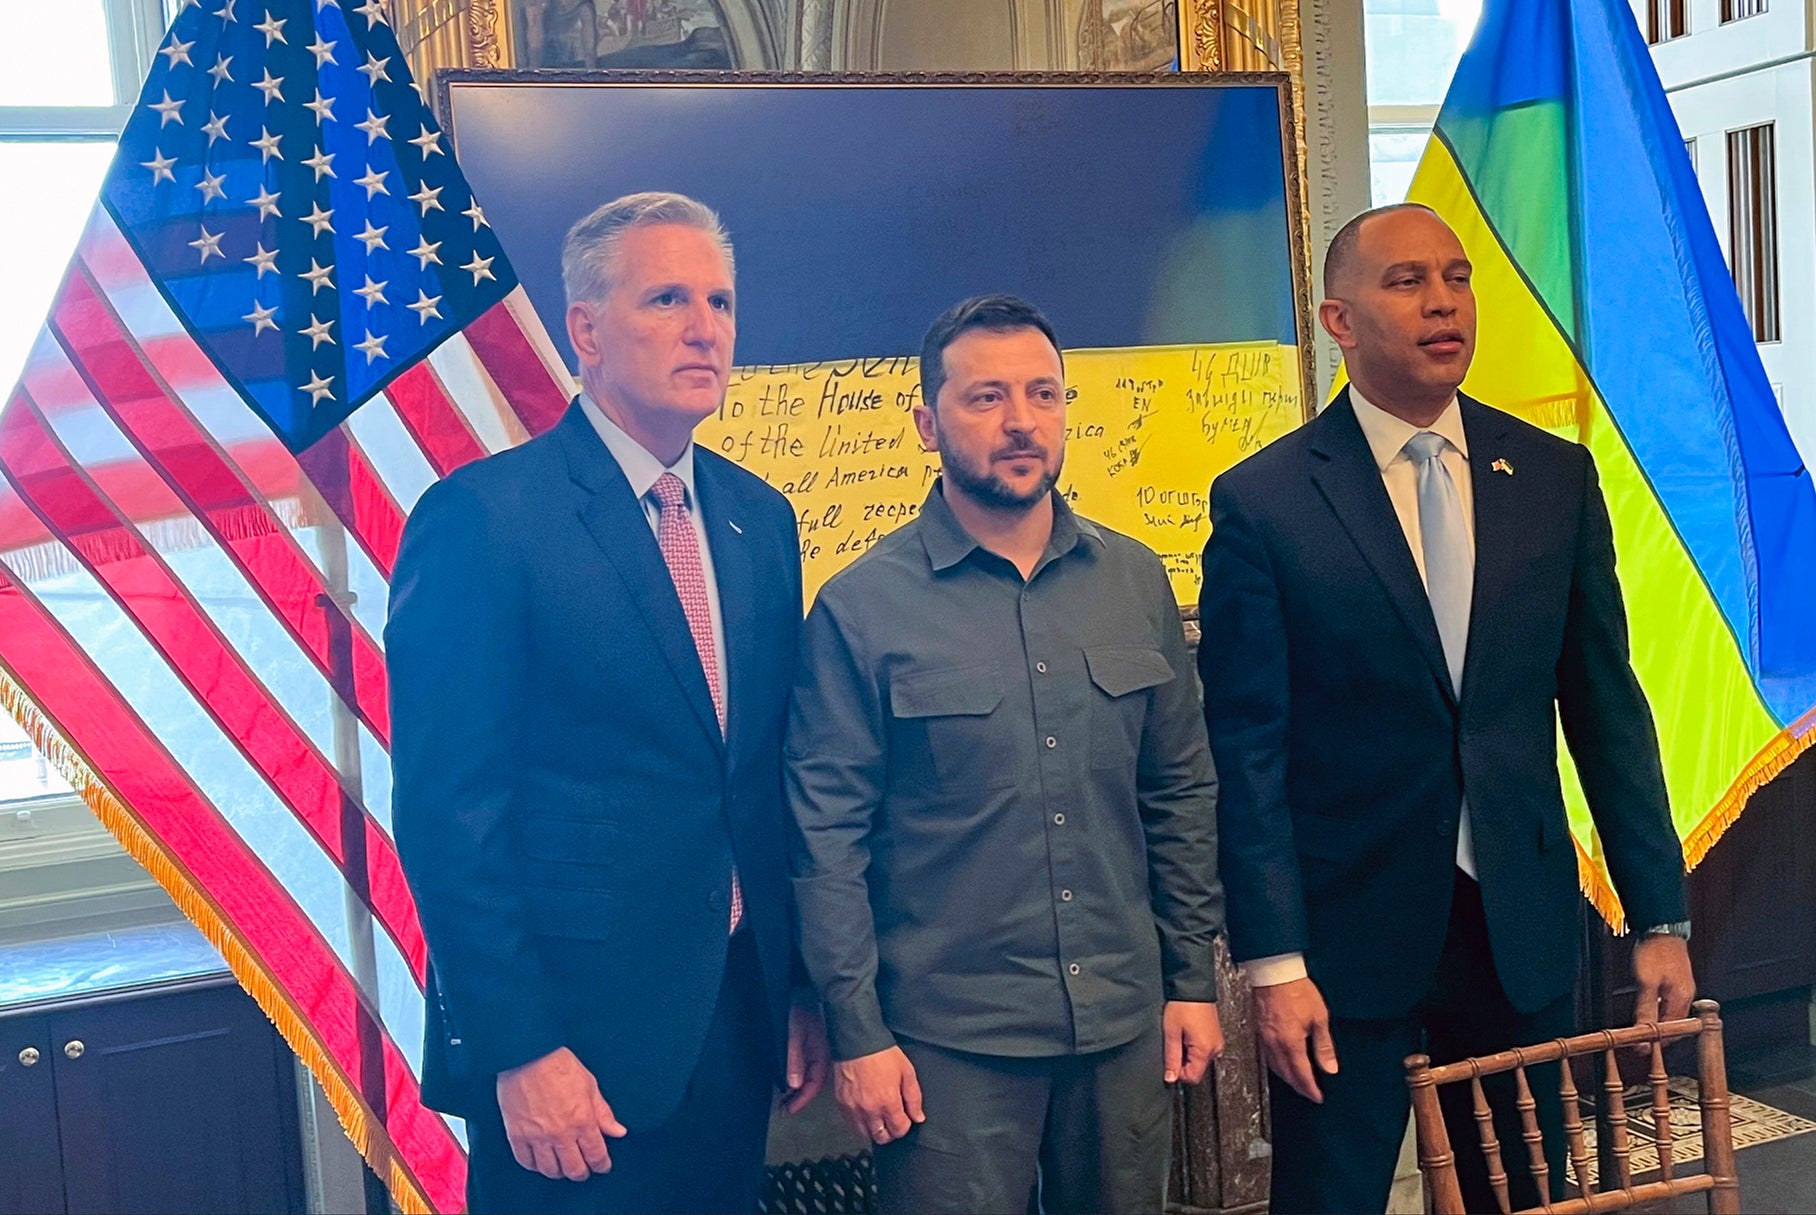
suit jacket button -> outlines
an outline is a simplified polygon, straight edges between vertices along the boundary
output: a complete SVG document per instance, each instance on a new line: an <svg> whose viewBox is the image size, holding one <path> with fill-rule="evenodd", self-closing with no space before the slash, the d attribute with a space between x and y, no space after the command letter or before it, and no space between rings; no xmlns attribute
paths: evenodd
<svg viewBox="0 0 1816 1215"><path fill-rule="evenodd" d="M1447 837L1452 834L1453 826L1452 821L1446 820L1439 823L1436 828L1438 836Z"/></svg>
<svg viewBox="0 0 1816 1215"><path fill-rule="evenodd" d="M727 897L723 892L715 891L708 896L707 902L709 907L715 911L726 911L728 907Z"/></svg>

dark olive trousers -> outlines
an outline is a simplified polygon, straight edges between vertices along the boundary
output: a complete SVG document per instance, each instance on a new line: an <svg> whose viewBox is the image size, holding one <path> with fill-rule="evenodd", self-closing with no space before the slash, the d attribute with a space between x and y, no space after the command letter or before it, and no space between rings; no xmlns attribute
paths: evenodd
<svg viewBox="0 0 1816 1215"><path fill-rule="evenodd" d="M900 1043L916 1070L927 1118L904 1138L876 1150L876 1168L882 1212L1022 1215L1026 1213L1153 1212L1163 1211L1171 1142L1171 1096L1163 1078L1163 1038L1158 1016L1151 1029L1127 1044L1101 1052L1053 1057L1013 1058L966 1053L906 1040Z"/></svg>

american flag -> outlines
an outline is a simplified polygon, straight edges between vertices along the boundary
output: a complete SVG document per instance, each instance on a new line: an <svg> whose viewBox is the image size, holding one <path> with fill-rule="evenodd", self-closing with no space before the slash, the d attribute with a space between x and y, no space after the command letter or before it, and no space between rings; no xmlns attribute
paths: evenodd
<svg viewBox="0 0 1816 1215"><path fill-rule="evenodd" d="M418 1091L425 945L390 835L387 694L381 641L387 586L404 520L418 495L440 475L551 426L565 407L564 374L405 63L379 0L188 0L165 38L44 329L0 418L0 701L210 939L319 1079L353 1140L405 1210L460 1210L466 1173L459 1125L423 1107Z"/></svg>

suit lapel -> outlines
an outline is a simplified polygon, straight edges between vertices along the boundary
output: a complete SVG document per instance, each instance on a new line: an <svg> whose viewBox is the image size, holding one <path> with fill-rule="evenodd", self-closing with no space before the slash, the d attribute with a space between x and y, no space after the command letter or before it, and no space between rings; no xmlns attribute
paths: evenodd
<svg viewBox="0 0 1816 1215"><path fill-rule="evenodd" d="M1449 671L1427 594L1372 453L1356 420L1346 391L1315 420L1316 431L1311 447L1313 480L1377 577L1406 626L1448 700L1455 701Z"/></svg>
<svg viewBox="0 0 1816 1215"><path fill-rule="evenodd" d="M740 703L748 703L749 675L755 668L756 647L766 643L758 631L755 574L749 539L743 532L751 523L739 517L739 501L722 464L696 449L695 476L718 589L726 654L726 739L738 738L743 713Z"/></svg>
<svg viewBox="0 0 1816 1215"><path fill-rule="evenodd" d="M624 585L701 724L717 746L723 742L705 675L674 583L646 517L621 470L577 404L570 407L559 427L572 479L592 495L580 511L580 520Z"/></svg>
<svg viewBox="0 0 1816 1215"><path fill-rule="evenodd" d="M1509 430L1507 417L1463 396L1459 405L1470 452L1469 459L1474 502L1475 567L1464 681L1465 690L1470 687L1470 674L1480 659L1488 657L1492 644L1488 631L1497 607L1515 583L1522 486L1510 472L1494 467L1499 460L1505 469L1513 469L1507 445Z"/></svg>

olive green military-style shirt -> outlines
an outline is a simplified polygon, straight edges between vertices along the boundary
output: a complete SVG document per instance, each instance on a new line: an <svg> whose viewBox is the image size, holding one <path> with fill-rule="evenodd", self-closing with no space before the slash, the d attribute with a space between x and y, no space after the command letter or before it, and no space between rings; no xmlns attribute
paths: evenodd
<svg viewBox="0 0 1816 1215"><path fill-rule="evenodd" d="M1215 1000L1212 938L1222 927L1222 892L1216 876L1215 777L1176 600L1159 558L1142 544L1077 516L1056 493L1052 538L1030 577L977 543L953 515L936 483L920 513L825 585L808 617L787 740L788 799L800 830L795 865L804 961L824 1000L836 1057L850 1059L892 1046L897 1034L943 1047L1002 1056L1044 1056L1104 1050L1130 1041L1157 1019L1163 1000Z"/></svg>

